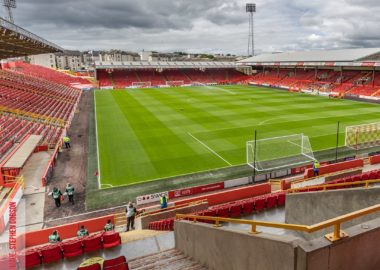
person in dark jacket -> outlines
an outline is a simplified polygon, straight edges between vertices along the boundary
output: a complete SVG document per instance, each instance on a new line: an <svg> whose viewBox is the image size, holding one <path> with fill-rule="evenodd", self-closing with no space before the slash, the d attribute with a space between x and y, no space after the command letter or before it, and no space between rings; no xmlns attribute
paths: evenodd
<svg viewBox="0 0 380 270"><path fill-rule="evenodd" d="M131 227L132 231L133 230L135 229L134 224L134 222L137 210L132 202L129 202L126 209L127 222L127 226L126 231L129 231Z"/></svg>

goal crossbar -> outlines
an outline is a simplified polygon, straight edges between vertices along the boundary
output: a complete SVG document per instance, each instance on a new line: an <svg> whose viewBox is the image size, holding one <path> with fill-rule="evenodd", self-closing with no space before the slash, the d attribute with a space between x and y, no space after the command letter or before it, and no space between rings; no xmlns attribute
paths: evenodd
<svg viewBox="0 0 380 270"><path fill-rule="evenodd" d="M273 170L310 163L315 160L312 148L308 137L303 134L293 134L295 135L281 136L262 139L254 141L248 141L246 144L247 151L246 156L248 165L257 171L266 171Z"/></svg>

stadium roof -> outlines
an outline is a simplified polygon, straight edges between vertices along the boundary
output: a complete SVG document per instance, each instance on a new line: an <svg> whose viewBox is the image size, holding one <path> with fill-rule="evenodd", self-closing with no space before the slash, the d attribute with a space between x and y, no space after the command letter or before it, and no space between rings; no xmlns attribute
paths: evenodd
<svg viewBox="0 0 380 270"><path fill-rule="evenodd" d="M97 69L137 69L144 68L167 69L174 68L172 69L185 68L236 68L236 62L219 62L215 61L201 62L189 62L167 61L149 62L145 61L123 62L99 61L95 61L95 65Z"/></svg>
<svg viewBox="0 0 380 270"><path fill-rule="evenodd" d="M0 59L39 54L59 52L64 50L62 48L14 24L4 19L0 18Z"/></svg>
<svg viewBox="0 0 380 270"><path fill-rule="evenodd" d="M329 50L313 51L291 52L279 53L265 54L259 55L252 57L239 61L239 63L255 63L278 62L345 62L368 61L380 61L380 48L362 48L358 49Z"/></svg>

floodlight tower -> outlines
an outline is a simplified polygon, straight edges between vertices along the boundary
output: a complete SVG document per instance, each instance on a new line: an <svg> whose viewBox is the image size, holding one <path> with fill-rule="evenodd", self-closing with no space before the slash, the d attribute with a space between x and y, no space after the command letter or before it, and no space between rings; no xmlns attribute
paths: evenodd
<svg viewBox="0 0 380 270"><path fill-rule="evenodd" d="M254 13L256 13L256 4L254 3L247 3L246 6L246 11L249 15L249 25L248 44L248 56L250 55L254 56Z"/></svg>
<svg viewBox="0 0 380 270"><path fill-rule="evenodd" d="M7 20L8 20L13 23L14 23L13 15L12 12L12 8L16 8L16 0L2 0L3 3L2 3L6 10L7 16L8 14Z"/></svg>

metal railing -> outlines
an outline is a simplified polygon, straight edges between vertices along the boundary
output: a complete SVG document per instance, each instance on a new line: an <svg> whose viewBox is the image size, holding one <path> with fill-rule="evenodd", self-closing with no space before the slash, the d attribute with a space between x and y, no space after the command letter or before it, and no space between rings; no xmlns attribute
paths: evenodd
<svg viewBox="0 0 380 270"><path fill-rule="evenodd" d="M176 220L185 219L195 222L199 220L214 221L214 227L221 227L221 222L222 222L251 225L251 229L249 233L254 234L258 234L257 226L276 228L311 233L325 229L330 227L334 227L333 233L324 235L328 240L332 242L339 240L344 237L348 236L345 232L341 230L341 224L347 221L373 213L380 211L380 204L379 204L366 208L353 212L331 219L312 225L308 225L290 224L280 223L261 221L251 220L237 219L217 217L205 216L190 215L184 214L176 214Z"/></svg>
<svg viewBox="0 0 380 270"><path fill-rule="evenodd" d="M380 179L373 179L371 180L366 180L351 182L340 183L330 184L315 185L311 186L297 188L289 189L286 191L289 193L293 193L303 191L311 191L311 189L317 191L323 191L330 190L333 188L345 187L358 186L363 186L363 184L365 188L368 188L370 184L373 184L380 183Z"/></svg>

